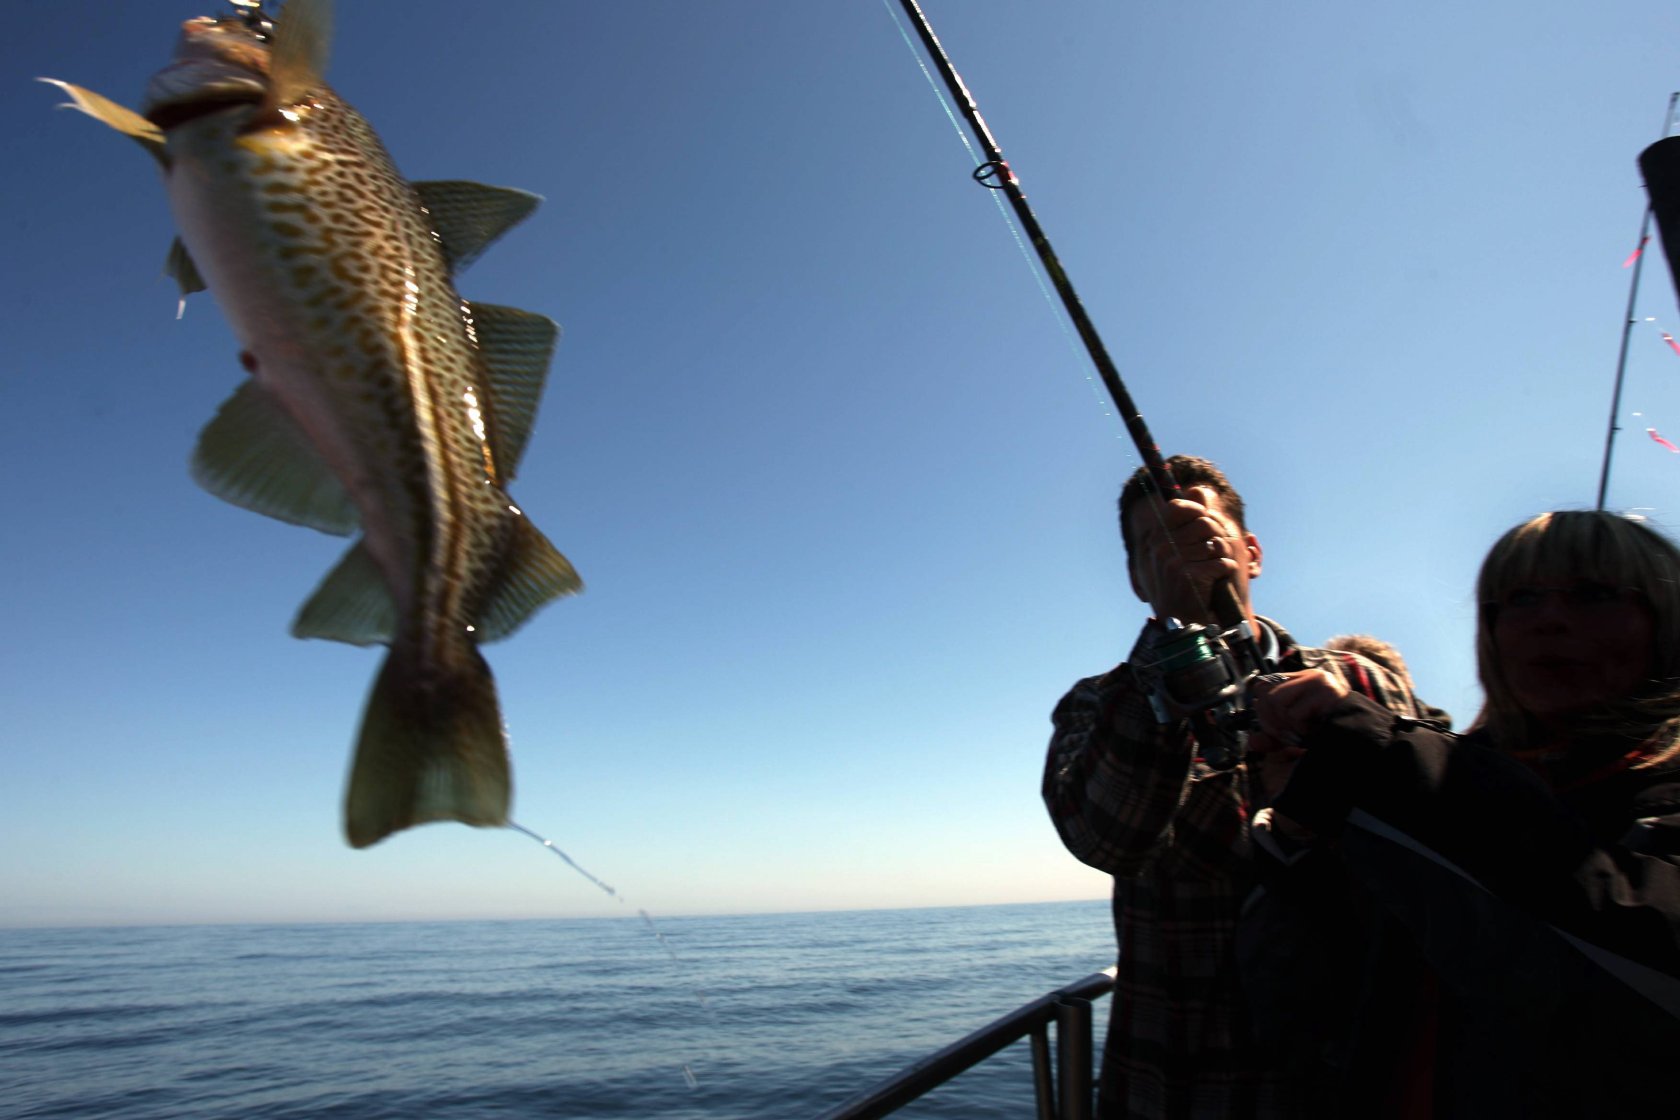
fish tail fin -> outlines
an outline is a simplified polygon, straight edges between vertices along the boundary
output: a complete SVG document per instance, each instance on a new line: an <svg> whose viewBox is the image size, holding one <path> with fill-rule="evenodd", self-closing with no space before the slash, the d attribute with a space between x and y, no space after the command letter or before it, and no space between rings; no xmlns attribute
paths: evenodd
<svg viewBox="0 0 1680 1120"><path fill-rule="evenodd" d="M474 644L464 638L445 666L424 665L412 643L395 642L377 677L366 704L345 802L345 832L350 846L364 849L396 831L429 821L454 820L477 826L503 826L508 818L511 784L507 745L495 684L488 666Z"/></svg>

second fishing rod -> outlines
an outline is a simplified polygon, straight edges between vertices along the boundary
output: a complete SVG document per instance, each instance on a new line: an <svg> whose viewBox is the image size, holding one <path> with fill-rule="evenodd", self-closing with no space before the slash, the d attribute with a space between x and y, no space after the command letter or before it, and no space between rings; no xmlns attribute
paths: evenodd
<svg viewBox="0 0 1680 1120"><path fill-rule="evenodd" d="M1250 721L1244 704L1248 682L1269 669L1230 578L1213 584L1207 605L1217 627L1162 620L1168 632L1157 648L1157 662L1148 675L1157 713L1163 718L1188 717L1204 761L1216 768L1229 768L1241 760L1241 732ZM1019 182L916 0L899 1L987 158L972 174L981 185L1003 192L1070 317L1152 481L1154 499L1163 510L1166 502L1183 494L1029 204Z"/></svg>

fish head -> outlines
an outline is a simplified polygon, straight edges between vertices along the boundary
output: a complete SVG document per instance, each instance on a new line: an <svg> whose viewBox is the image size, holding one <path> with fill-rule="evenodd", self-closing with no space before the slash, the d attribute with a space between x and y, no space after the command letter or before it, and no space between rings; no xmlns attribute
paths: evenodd
<svg viewBox="0 0 1680 1120"><path fill-rule="evenodd" d="M150 79L141 113L164 130L208 114L238 109L251 114L270 100L271 40L264 28L240 16L223 17L199 17L185 22L172 62Z"/></svg>

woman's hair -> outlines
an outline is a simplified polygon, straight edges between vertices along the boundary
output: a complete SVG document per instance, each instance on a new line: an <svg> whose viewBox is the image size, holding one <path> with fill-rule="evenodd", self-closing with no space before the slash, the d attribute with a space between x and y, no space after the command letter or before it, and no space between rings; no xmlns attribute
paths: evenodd
<svg viewBox="0 0 1680 1120"><path fill-rule="evenodd" d="M1651 679L1636 695L1607 704L1602 712L1584 717L1582 731L1617 734L1640 742L1661 734L1658 762L1680 754L1680 548L1638 519L1600 511L1561 511L1539 514L1505 533L1493 546L1481 567L1476 587L1479 612L1476 645L1478 672L1487 699L1473 726L1487 731L1500 746L1517 749L1531 742L1536 730L1503 677L1493 635L1493 621L1498 605L1512 590L1528 587L1556 587L1584 579L1637 592L1653 614L1654 646Z"/></svg>

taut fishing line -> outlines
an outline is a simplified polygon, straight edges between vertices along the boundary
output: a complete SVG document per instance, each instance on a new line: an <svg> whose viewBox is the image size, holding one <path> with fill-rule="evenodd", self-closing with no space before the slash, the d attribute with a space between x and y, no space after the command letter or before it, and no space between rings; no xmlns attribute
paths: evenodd
<svg viewBox="0 0 1680 1120"><path fill-rule="evenodd" d="M1215 769L1227 769L1239 763L1244 748L1241 730L1253 716L1242 707L1249 682L1269 667L1231 576L1222 574L1203 592L1196 592L1213 624L1166 619L1157 652L1163 661L1146 686L1163 720L1170 711L1188 719L1204 760ZM1070 321L1095 367L1122 423L1153 484L1153 500L1147 500L1158 527L1166 534L1166 502L1184 496L1042 228L1027 201L1019 181L916 0L898 0L987 157L970 175L981 185L1007 195L1017 221L1011 221L1001 199L996 201L1046 300L1045 278L1055 287L1067 319L1056 316L1066 338ZM972 159L977 153L956 121L956 115L889 3L887 11ZM1180 545L1166 537L1179 561L1179 572L1195 592ZM1198 560L1224 555L1213 540L1207 553L1194 556ZM1025 251L1029 239L1043 273Z"/></svg>
<svg viewBox="0 0 1680 1120"><path fill-rule="evenodd" d="M628 900L613 887L580 865L550 839L510 819L505 827L532 839L550 851L581 876L621 905L628 905ZM646 909L638 908L636 912L648 929L658 941L680 972L688 973L687 967ZM698 1089L698 1081L689 1063L682 1062L680 1071L690 1089ZM712 1009L705 992L699 985L691 982L689 986L703 1008L710 1014Z"/></svg>
<svg viewBox="0 0 1680 1120"><path fill-rule="evenodd" d="M1067 317L1047 285L1043 268L1028 245L999 191L993 189L992 196L995 205L1065 342L1082 368L1087 386L1105 417L1115 416L1107 395L1101 388L1085 360L1085 353L1070 327ZM882 5L972 162L972 166L983 168L986 162L976 150L935 76L930 72L922 55L894 10L892 0L881 0ZM1165 533L1164 515L1159 503L1145 501L1159 527ZM987 186L977 170L972 177ZM1114 439L1123 440L1123 432L1115 432ZM1132 455L1134 463L1141 465L1141 460Z"/></svg>
<svg viewBox="0 0 1680 1120"><path fill-rule="evenodd" d="M1081 366L1085 365L1083 352L1047 284L1042 270L1000 194L994 189L993 200L1001 217L1012 236L1031 276L1057 324L1066 343ZM986 161L980 157L958 119L956 114L891 5L891 0L882 0L882 4L974 165L982 168ZM1085 379L1104 416L1114 416L1106 395L1101 390L1087 367ZM990 186L976 172L974 176L983 185ZM1115 439L1121 438L1121 433L1115 433Z"/></svg>

